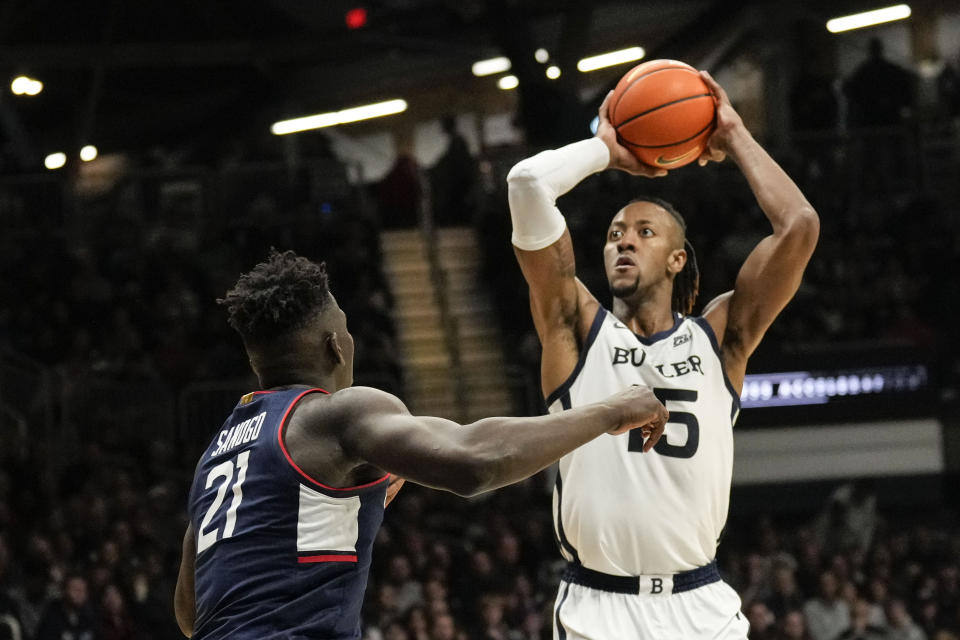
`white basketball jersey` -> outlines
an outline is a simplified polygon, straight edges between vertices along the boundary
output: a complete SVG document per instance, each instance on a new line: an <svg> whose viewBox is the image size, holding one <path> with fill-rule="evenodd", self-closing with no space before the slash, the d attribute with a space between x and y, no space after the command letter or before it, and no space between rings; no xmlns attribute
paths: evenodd
<svg viewBox="0 0 960 640"><path fill-rule="evenodd" d="M599 401L630 385L643 384L652 388L671 414L663 436L651 452L641 453L643 441L639 430L615 436L604 434L561 458L553 499L555 529L564 557L594 570L617 575L670 574L703 566L712 561L727 517L733 461L733 426L739 410L739 399L725 375L714 333L705 319L677 316L674 328L645 338L637 335L602 307L594 320L572 376L546 399L550 413Z"/></svg>

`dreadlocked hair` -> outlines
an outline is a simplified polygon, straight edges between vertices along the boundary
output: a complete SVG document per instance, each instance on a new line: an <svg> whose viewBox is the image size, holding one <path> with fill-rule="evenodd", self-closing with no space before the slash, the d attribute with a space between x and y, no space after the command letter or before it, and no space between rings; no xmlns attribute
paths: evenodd
<svg viewBox="0 0 960 640"><path fill-rule="evenodd" d="M679 226L684 236L684 248L687 254L687 259L683 269L674 277L672 295L672 310L686 316L692 312L699 290L700 275L693 246L686 237L687 226L683 217L673 205L666 201L657 197L649 196L640 196L632 200L629 204L640 202L647 202L657 205L669 213L675 220Z"/></svg>
<svg viewBox="0 0 960 640"><path fill-rule="evenodd" d="M315 263L289 250L281 252L272 247L267 259L239 278L236 284L217 303L227 308L229 325L238 332L246 343L259 343L268 342L301 328L326 307L330 298L328 279L325 263Z"/></svg>

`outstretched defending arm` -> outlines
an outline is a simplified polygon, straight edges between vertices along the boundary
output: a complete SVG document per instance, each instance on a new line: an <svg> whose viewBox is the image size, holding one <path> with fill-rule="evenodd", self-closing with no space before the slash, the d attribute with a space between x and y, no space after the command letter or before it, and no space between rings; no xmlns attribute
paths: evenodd
<svg viewBox="0 0 960 640"><path fill-rule="evenodd" d="M704 314L720 340L728 376L738 391L742 386L747 361L776 317L797 292L804 270L811 257L819 236L819 218L796 184L753 138L732 106L724 90L705 72L700 73L717 97L717 128L711 139L707 150L700 160L701 166L710 160L721 161L728 155L734 160L746 178L761 208L772 226L772 232L755 247L740 269L733 291L722 295L708 305Z"/></svg>
<svg viewBox="0 0 960 640"><path fill-rule="evenodd" d="M424 485L468 496L498 488L530 476L579 446L604 433L621 433L638 426L648 436L643 451L651 449L662 434L668 413L649 388L637 386L618 393L603 402L546 416L488 418L463 426L445 419L411 415L401 401L392 395L371 388L355 387L337 392L324 409L324 420L334 424L344 453L356 459Z"/></svg>

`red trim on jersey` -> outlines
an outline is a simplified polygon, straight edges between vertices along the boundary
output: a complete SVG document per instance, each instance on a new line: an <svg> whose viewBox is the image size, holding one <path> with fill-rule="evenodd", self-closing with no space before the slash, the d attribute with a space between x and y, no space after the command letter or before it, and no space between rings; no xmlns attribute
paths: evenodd
<svg viewBox="0 0 960 640"><path fill-rule="evenodd" d="M313 556L306 556L298 557L298 563L308 563L331 562L351 562L355 563L359 561L356 555L317 555Z"/></svg>
<svg viewBox="0 0 960 640"><path fill-rule="evenodd" d="M277 391L273 390L261 390L252 392L251 391L252 395L267 394L274 393Z"/></svg>
<svg viewBox="0 0 960 640"><path fill-rule="evenodd" d="M304 396L310 393L318 391L329 395L329 392L319 388L315 388L306 390L297 396L289 406L283 416L278 432L278 437L279 445L288 463L304 478L313 484L328 490L337 491L353 491L374 486L387 480L390 474L386 474L381 478L365 484L349 487L333 487L320 482L313 478L299 467L293 460L285 446L283 438L283 431L291 411Z"/></svg>

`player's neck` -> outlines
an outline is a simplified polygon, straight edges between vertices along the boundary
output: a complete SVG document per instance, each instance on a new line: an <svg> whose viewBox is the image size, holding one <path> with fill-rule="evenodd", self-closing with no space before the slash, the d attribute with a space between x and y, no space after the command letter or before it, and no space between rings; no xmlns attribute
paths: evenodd
<svg viewBox="0 0 960 640"><path fill-rule="evenodd" d="M332 393L339 389L337 377L331 373L319 371L308 367L301 368L287 368L282 371L267 371L260 374L261 386L265 389L273 389L283 387L319 388Z"/></svg>
<svg viewBox="0 0 960 640"><path fill-rule="evenodd" d="M623 299L614 297L613 306L613 314L632 331L637 334L646 337L673 328L676 320L671 308L672 290L665 298L663 294L656 293L652 295Z"/></svg>

